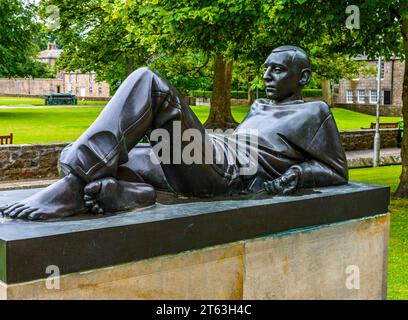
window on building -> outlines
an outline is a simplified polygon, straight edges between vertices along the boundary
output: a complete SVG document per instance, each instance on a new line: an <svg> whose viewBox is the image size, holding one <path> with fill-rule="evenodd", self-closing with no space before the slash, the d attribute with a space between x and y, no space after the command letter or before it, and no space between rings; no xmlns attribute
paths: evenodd
<svg viewBox="0 0 408 320"><path fill-rule="evenodd" d="M70 83L67 85L67 89L69 93L72 93L72 85Z"/></svg>
<svg viewBox="0 0 408 320"><path fill-rule="evenodd" d="M72 71L69 75L69 82L72 83L73 83L74 79Z"/></svg>
<svg viewBox="0 0 408 320"><path fill-rule="evenodd" d="M102 88L100 85L98 88L98 95L101 96L102 96Z"/></svg>
<svg viewBox="0 0 408 320"><path fill-rule="evenodd" d="M377 90L370 90L370 103L372 104L376 104L377 102Z"/></svg>
<svg viewBox="0 0 408 320"><path fill-rule="evenodd" d="M77 86L75 91L77 96L79 96L80 91L79 90L79 86L78 88Z"/></svg>
<svg viewBox="0 0 408 320"><path fill-rule="evenodd" d="M93 88L91 85L89 88L89 94L90 96L93 95Z"/></svg>
<svg viewBox="0 0 408 320"><path fill-rule="evenodd" d="M93 74L91 73L89 73L89 83L92 84L93 78Z"/></svg>
<svg viewBox="0 0 408 320"><path fill-rule="evenodd" d="M353 94L352 90L346 90L346 102L349 103L353 103Z"/></svg>
<svg viewBox="0 0 408 320"><path fill-rule="evenodd" d="M358 90L358 94L357 99L358 103L364 103L365 101L365 90L360 90L362 89Z"/></svg>
<svg viewBox="0 0 408 320"><path fill-rule="evenodd" d="M383 60L381 63L381 79L384 79L385 69L385 64Z"/></svg>
<svg viewBox="0 0 408 320"><path fill-rule="evenodd" d="M389 90L384 90L383 93L383 99L384 105L391 105L391 91Z"/></svg>

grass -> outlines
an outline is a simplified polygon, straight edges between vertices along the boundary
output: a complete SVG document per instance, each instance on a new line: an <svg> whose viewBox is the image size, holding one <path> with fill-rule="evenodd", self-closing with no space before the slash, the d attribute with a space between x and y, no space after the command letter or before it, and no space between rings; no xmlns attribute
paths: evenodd
<svg viewBox="0 0 408 320"><path fill-rule="evenodd" d="M390 245L389 256L388 291L388 299L395 300L395 299L404 300L408 300L408 210L408 199L402 199L392 198L390 206L391 220ZM350 170L350 180L387 185L391 187L391 191L394 192L398 184L399 178L401 171L401 166L387 166L387 167L355 169Z"/></svg>
<svg viewBox="0 0 408 320"><path fill-rule="evenodd" d="M13 102L15 106L20 103L20 107L12 108L0 108L0 135L5 135L12 132L14 135L14 144L35 143L60 142L67 142L76 140L82 133L95 119L101 111L106 102L100 101L79 101L79 106L52 107L42 108L27 108L21 107L27 103L37 106L42 103L42 99L28 98L20 98L0 97L0 105L14 105L7 102ZM371 122L375 122L375 117L343 109L333 108L332 111L336 120L339 130L355 130L364 127L369 127ZM234 117L238 122L242 122L248 111L248 106L242 105L232 107L232 112ZM205 122L209 114L209 107L203 106L192 106L193 110L201 121ZM382 117L382 121L393 122L401 120L397 117Z"/></svg>
<svg viewBox="0 0 408 320"><path fill-rule="evenodd" d="M0 109L0 135L5 135L10 133L14 133L14 144L20 144L58 142L68 142L76 140L91 123L92 123L102 110L101 107L58 107L54 108L8 108ZM238 121L242 121L249 109L245 106L237 106L233 108L235 117ZM203 123L207 118L209 113L209 107L194 107L192 108Z"/></svg>
<svg viewBox="0 0 408 320"><path fill-rule="evenodd" d="M336 121L339 130L358 130L362 128L362 127L366 128L370 128L370 123L376 121L376 117L369 115L348 110L339 108L332 108L332 112ZM380 122L397 122L403 119L401 117L380 117Z"/></svg>

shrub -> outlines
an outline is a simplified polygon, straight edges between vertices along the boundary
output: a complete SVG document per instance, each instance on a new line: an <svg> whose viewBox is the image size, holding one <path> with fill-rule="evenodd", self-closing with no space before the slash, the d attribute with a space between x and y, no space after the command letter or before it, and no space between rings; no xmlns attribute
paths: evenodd
<svg viewBox="0 0 408 320"><path fill-rule="evenodd" d="M304 89L303 92L303 96L306 97L322 97L322 90L320 89Z"/></svg>

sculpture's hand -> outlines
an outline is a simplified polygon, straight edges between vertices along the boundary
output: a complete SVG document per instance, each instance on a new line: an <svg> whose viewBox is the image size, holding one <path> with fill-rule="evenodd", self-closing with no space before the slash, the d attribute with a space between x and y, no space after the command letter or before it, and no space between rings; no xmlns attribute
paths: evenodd
<svg viewBox="0 0 408 320"><path fill-rule="evenodd" d="M280 177L272 181L268 181L264 183L265 190L270 194L274 194L285 195L292 193L296 191L299 185L300 177L301 173L299 169L291 168Z"/></svg>

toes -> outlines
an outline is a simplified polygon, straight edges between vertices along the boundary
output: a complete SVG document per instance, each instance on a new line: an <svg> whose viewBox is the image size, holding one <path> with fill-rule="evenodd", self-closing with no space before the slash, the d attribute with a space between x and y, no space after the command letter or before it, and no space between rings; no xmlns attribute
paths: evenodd
<svg viewBox="0 0 408 320"><path fill-rule="evenodd" d="M86 194L92 196L96 195L100 192L102 185L101 181L95 181L90 183L84 188L85 195Z"/></svg>
<svg viewBox="0 0 408 320"><path fill-rule="evenodd" d="M26 209L19 213L17 217L19 219L25 219L28 215L37 210L36 208L29 208L27 209Z"/></svg>
<svg viewBox="0 0 408 320"><path fill-rule="evenodd" d="M42 210L38 210L39 209L35 210L36 211L29 213L31 214L28 214L27 218L32 221L39 220L43 214Z"/></svg>
<svg viewBox="0 0 408 320"><path fill-rule="evenodd" d="M27 206L20 206L22 207L15 208L13 211L9 212L9 217L11 218L15 218L23 211L27 209L29 209L29 207Z"/></svg>
<svg viewBox="0 0 408 320"><path fill-rule="evenodd" d="M10 206L5 210L4 210L3 214L7 216L16 209L23 206L23 204L19 203L15 203L17 204L14 204Z"/></svg>

